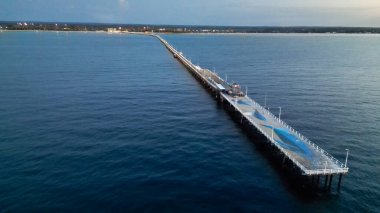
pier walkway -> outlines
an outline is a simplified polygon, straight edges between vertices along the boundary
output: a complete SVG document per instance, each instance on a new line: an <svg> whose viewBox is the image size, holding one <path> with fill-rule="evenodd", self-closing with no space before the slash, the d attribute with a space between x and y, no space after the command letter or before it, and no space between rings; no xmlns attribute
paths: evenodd
<svg viewBox="0 0 380 213"><path fill-rule="evenodd" d="M284 157L291 160L293 164L301 170L303 175L312 176L318 176L319 181L319 175L331 176L330 183L331 184L332 175L336 174L340 174L339 183L340 185L341 175L348 173L347 158L345 165L341 162L288 125L283 121L249 97L245 93L233 94L229 91L233 90L234 85L227 82L221 78L215 73L207 69L204 69L199 66L195 65L180 52L171 46L168 42L158 35L152 34L154 37L158 38L173 55L177 59L208 88L217 95L220 101L226 102L243 118L252 125L274 146L283 153Z"/></svg>

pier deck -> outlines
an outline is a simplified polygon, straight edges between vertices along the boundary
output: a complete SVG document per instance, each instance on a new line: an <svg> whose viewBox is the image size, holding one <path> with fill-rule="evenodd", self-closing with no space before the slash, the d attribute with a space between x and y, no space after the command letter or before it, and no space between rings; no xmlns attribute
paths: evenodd
<svg viewBox="0 0 380 213"><path fill-rule="evenodd" d="M214 93L218 95L220 101L229 103L234 110L240 113L241 118L249 122L249 125L253 125L272 145L277 147L283 154L287 158L291 160L293 164L301 170L303 175L313 176L314 175L323 175L344 174L348 173L348 167L329 154L324 150L313 143L266 109L253 100L245 94L242 96L232 96L226 92L231 89L232 85L222 79L215 73L207 69L204 69L194 64L174 48L166 41L158 35L151 34L160 40L165 46L182 64L188 68L190 72L203 82L205 86L211 89Z"/></svg>

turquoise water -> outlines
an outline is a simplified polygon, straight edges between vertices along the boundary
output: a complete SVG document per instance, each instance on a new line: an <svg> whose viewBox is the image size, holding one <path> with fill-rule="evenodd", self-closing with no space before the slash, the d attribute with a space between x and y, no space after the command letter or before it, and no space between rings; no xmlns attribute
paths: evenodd
<svg viewBox="0 0 380 213"><path fill-rule="evenodd" d="M156 39L149 37L96 33L2 32L0 36L0 163L0 212L51 211L85 211L212 212L251 211L270 212L278 211L291 212L378 212L380 208L380 129L380 61L380 36L354 35L162 35L196 64L217 71L223 78L226 73L230 82L239 82L257 102L263 104L265 95L273 113L277 114L278 105L282 107L282 119L343 162L346 148L350 149L349 165L350 173L344 178L340 193L333 189L331 195L319 194L307 198L299 194L255 144L186 70L168 52Z"/></svg>

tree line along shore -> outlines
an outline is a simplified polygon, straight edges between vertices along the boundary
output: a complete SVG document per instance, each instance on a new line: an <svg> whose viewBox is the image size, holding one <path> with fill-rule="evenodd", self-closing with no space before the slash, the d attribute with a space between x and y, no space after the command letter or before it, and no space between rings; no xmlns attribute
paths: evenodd
<svg viewBox="0 0 380 213"><path fill-rule="evenodd" d="M294 27L258 26L247 27L241 26L196 26L174 25L149 25L117 24L108 24L94 23L90 24L86 23L60 23L38 22L0 22L0 30L30 30L53 31L93 31L116 32L144 32L167 33L326 33L337 34L341 33L360 34L380 34L380 28L370 27L322 27L298 26Z"/></svg>

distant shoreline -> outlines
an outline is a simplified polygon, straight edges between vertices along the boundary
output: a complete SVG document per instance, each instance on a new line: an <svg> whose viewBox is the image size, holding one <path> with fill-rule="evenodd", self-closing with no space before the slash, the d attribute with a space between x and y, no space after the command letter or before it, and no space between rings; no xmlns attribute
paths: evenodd
<svg viewBox="0 0 380 213"><path fill-rule="evenodd" d="M211 35L311 35L330 36L335 35L333 36L346 35L364 35L373 36L380 35L380 33L322 33L318 32L312 33L286 32L266 33L268 32L263 33L251 32L239 32L221 33L217 32L213 33L195 32L184 32L180 33L176 32L177 33L169 32L153 32L157 34L170 35L202 35L206 36ZM144 34L144 33L145 32L110 32L99 30L100 31L95 31L73 30L20 30L7 30L1 29L0 32L43 32L70 33L103 33L112 35L135 34L145 35ZM151 33L145 33L147 36Z"/></svg>
<svg viewBox="0 0 380 213"><path fill-rule="evenodd" d="M380 27L335 27L327 26L329 27L318 26L289 26L285 27L279 26L215 26L171 25L158 25L124 24L80 23L61 23L39 22L15 22L7 21L9 22L0 21L0 30L6 31L11 31L15 30L22 31L26 30L31 31L37 30L40 31L55 31L70 32L74 31L89 32L97 31L112 32L125 31L147 33L164 33L187 34L266 34L270 33L271 34L380 34Z"/></svg>

